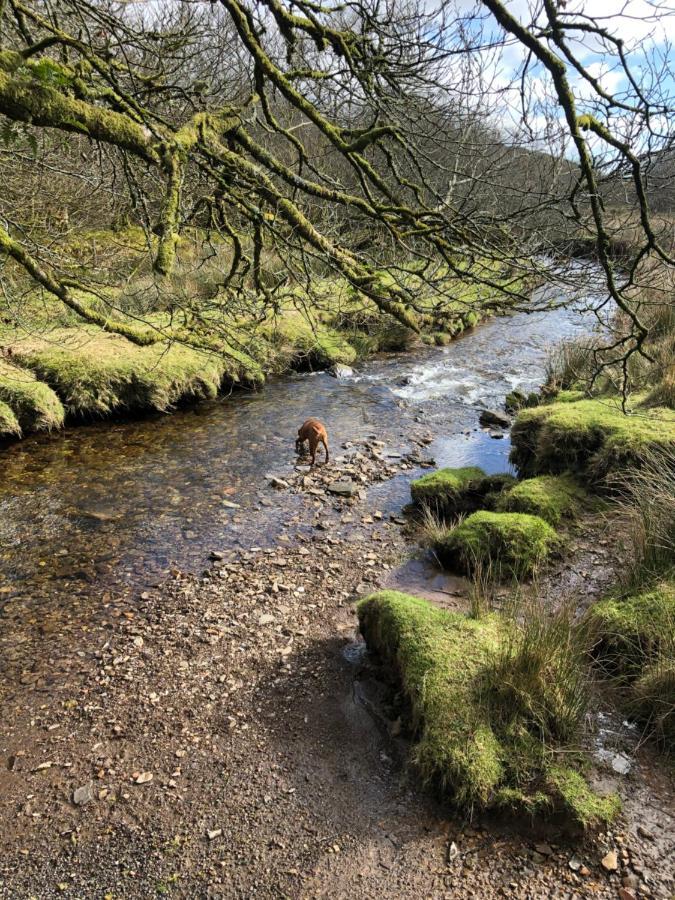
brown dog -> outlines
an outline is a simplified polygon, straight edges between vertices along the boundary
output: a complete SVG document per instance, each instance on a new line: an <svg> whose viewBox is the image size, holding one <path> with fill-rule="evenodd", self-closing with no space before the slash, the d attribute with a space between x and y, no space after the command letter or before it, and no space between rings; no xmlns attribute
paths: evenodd
<svg viewBox="0 0 675 900"><path fill-rule="evenodd" d="M310 418L306 420L298 431L298 436L296 440L296 453L301 454L304 442L308 440L311 459L311 466L315 464L316 451L319 443L323 444L325 451L325 462L329 462L329 454L327 440L327 432L325 427L317 418Z"/></svg>

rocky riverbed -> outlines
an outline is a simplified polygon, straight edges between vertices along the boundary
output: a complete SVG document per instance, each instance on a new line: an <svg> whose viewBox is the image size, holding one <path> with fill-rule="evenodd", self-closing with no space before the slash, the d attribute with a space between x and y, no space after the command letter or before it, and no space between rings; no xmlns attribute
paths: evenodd
<svg viewBox="0 0 675 900"><path fill-rule="evenodd" d="M272 502L279 492L294 493L293 511L272 546L215 547L194 575L174 568L167 582L104 605L95 617L74 616L46 633L39 624L6 622L3 632L5 675L1 687L3 734L0 746L0 897L144 898L159 895L182 897L521 897L671 897L673 889L673 789L650 750L620 724L603 718L597 739L607 753L596 774L621 792L626 813L614 831L579 842L551 827L532 831L525 822L460 819L431 788L420 785L407 761L407 745L388 689L366 657L355 633L352 601L382 583L430 592L463 606L466 586L460 580L428 576L424 563L410 563L411 544L401 515L377 510L378 486L427 461L428 435L421 425L406 453L391 455L374 439L342 449L328 466L269 475L266 491ZM631 764L626 775L615 771L620 747Z"/></svg>

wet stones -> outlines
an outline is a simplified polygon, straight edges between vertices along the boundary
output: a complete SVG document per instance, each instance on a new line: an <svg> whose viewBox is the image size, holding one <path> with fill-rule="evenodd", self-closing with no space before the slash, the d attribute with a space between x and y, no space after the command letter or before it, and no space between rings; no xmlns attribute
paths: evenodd
<svg viewBox="0 0 675 900"><path fill-rule="evenodd" d="M342 478L332 482L327 487L328 492L339 496L352 497L358 492L358 487L351 478Z"/></svg>
<svg viewBox="0 0 675 900"><path fill-rule="evenodd" d="M505 413L498 410L486 409L487 410L482 410L479 416L479 421L482 426L496 426L505 429L509 428L511 424L511 418Z"/></svg>

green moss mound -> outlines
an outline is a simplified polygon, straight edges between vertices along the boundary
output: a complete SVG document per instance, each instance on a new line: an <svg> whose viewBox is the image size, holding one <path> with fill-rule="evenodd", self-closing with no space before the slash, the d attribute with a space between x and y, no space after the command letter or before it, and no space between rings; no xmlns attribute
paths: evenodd
<svg viewBox="0 0 675 900"><path fill-rule="evenodd" d="M631 707L634 715L648 724L654 731L657 737L670 749L675 748L675 655L671 649L670 653L663 653L651 664L645 667L641 675L633 685Z"/></svg>
<svg viewBox="0 0 675 900"><path fill-rule="evenodd" d="M485 476L485 472L480 467L445 468L430 473L411 483L411 495L413 502L419 506L426 506L443 515L453 515L474 507L481 495L477 492L478 485Z"/></svg>
<svg viewBox="0 0 675 900"><path fill-rule="evenodd" d="M601 661L607 673L617 678L623 687L627 708L630 715L645 724L670 749L675 745L675 581L662 581L648 591L624 598L608 598L592 607L587 617L595 643L594 653Z"/></svg>
<svg viewBox="0 0 675 900"><path fill-rule="evenodd" d="M628 679L637 677L645 666L656 659L667 646L675 643L675 582L665 581L648 591L623 598L608 598L597 603L588 611L587 618L595 644L595 653L604 660L610 669Z"/></svg>
<svg viewBox="0 0 675 900"><path fill-rule="evenodd" d="M516 480L512 475L505 473L486 475L481 468L475 466L456 468L445 468L430 473L411 483L411 498L417 506L429 508L444 518L450 518L461 513L471 512L484 507L492 508L501 492L515 484Z"/></svg>
<svg viewBox="0 0 675 900"><path fill-rule="evenodd" d="M233 382L255 379L258 368L255 362L206 353L177 345L157 345L138 347L120 336L93 331L83 333L79 329L75 338L68 334L58 346L40 344L18 350L22 364L27 366L59 396L69 415L104 415L117 410L146 408L165 411L181 400L215 398L224 379Z"/></svg>
<svg viewBox="0 0 675 900"><path fill-rule="evenodd" d="M370 650L377 654L397 685L401 687L409 706L416 738L414 759L423 776L440 784L458 804L466 808L503 806L532 813L549 812L556 807L566 810L575 822L590 827L613 818L618 808L616 799L595 797L580 775L569 769L551 765L550 749L528 727L527 718L500 707L490 688L490 674L510 626L505 619L492 615L476 620L437 608L428 601L393 591L381 591L361 601L358 606L359 625ZM569 783L576 777L586 790L562 790L558 772L568 772Z"/></svg>
<svg viewBox="0 0 675 900"><path fill-rule="evenodd" d="M10 406L5 402L0 400L0 438L21 437L21 429L17 418Z"/></svg>
<svg viewBox="0 0 675 900"><path fill-rule="evenodd" d="M336 363L351 364L355 362L358 356L357 350L347 338L347 336L332 328L318 324L314 326L304 317L298 314L279 317L265 333L278 354L276 368L281 371L290 369L301 370L319 370L327 368Z"/></svg>
<svg viewBox="0 0 675 900"><path fill-rule="evenodd" d="M435 546L435 550L442 563L458 571L471 574L478 570L492 573L496 578L513 577L520 578L530 576L559 544L560 540L552 527L540 517L523 513L512 513L480 511L469 516L456 526L448 530Z"/></svg>
<svg viewBox="0 0 675 900"><path fill-rule="evenodd" d="M61 427L65 417L65 411L61 402L55 392L46 384L38 380L32 371L18 367L0 359L0 400L4 401L13 411L23 432L50 430Z"/></svg>
<svg viewBox="0 0 675 900"><path fill-rule="evenodd" d="M512 446L511 459L521 475L526 477L542 474L553 474L568 471L584 474L598 482L612 472L628 467L641 465L648 456L656 451L672 448L675 444L675 412L666 408L644 409L630 415L624 415L617 399L558 402L522 411L517 417L511 432Z"/></svg>
<svg viewBox="0 0 675 900"><path fill-rule="evenodd" d="M564 518L573 518L579 511L586 496L585 492L574 478L568 475L559 476L540 476L519 482L499 496L496 502L496 510L503 512L518 512L539 516L553 526L557 526Z"/></svg>

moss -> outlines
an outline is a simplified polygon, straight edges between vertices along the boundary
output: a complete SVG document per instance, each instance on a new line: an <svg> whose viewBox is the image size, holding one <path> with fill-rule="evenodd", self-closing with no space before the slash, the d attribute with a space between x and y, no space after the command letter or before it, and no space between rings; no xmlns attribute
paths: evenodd
<svg viewBox="0 0 675 900"><path fill-rule="evenodd" d="M556 526L565 518L573 518L578 512L585 497L585 492L573 477L568 475L540 476L519 482L501 495L496 502L496 510L503 512L519 512L539 516L550 524Z"/></svg>
<svg viewBox="0 0 675 900"><path fill-rule="evenodd" d="M253 373L236 360L175 345L162 344L139 348L122 337L93 330L77 329L60 335L58 346L41 342L19 348L16 352L23 365L30 367L40 379L46 382L60 398L68 415L104 415L116 410L145 408L165 411L183 399L202 399L215 397L224 379L236 382Z"/></svg>
<svg viewBox="0 0 675 900"><path fill-rule="evenodd" d="M411 487L412 500L416 505L429 507L443 515L453 515L469 509L475 509L481 495L476 490L478 483L485 478L485 472L477 466L457 468L445 468L430 473L412 482Z"/></svg>
<svg viewBox="0 0 675 900"><path fill-rule="evenodd" d="M628 680L638 677L644 666L657 658L665 647L672 642L675 631L675 583L666 580L648 591L623 598L607 598L595 604L588 612L587 618L595 644L595 654L603 660L609 669Z"/></svg>
<svg viewBox="0 0 675 900"><path fill-rule="evenodd" d="M413 719L419 737L415 752L415 759L425 777L438 779L443 786L451 791L459 803L486 805L504 773L501 750L483 709L476 697L482 672L496 646L501 622L492 617L478 621L439 609L423 600L391 591L383 591L360 602L358 609L360 627L368 644L394 672L410 702Z"/></svg>
<svg viewBox="0 0 675 900"><path fill-rule="evenodd" d="M586 393L581 390L560 390L555 396L554 400L558 403L572 403L586 399L588 399Z"/></svg>
<svg viewBox="0 0 675 900"><path fill-rule="evenodd" d="M671 750L675 745L675 658L672 646L669 653L660 654L653 663L645 667L642 673L632 686L632 694L630 706L634 715L648 724L653 730L656 736L660 740Z"/></svg>
<svg viewBox="0 0 675 900"><path fill-rule="evenodd" d="M12 408L23 432L46 430L62 427L64 421L65 413L63 406L54 391L46 384L38 380L31 371L13 365L0 359L0 399Z"/></svg>
<svg viewBox="0 0 675 900"><path fill-rule="evenodd" d="M299 314L289 314L278 318L264 331L278 353L277 367L282 370L289 368L299 370L325 369L336 363L351 364L357 360L357 351L344 335L335 329L319 324L315 325Z"/></svg>
<svg viewBox="0 0 675 900"><path fill-rule="evenodd" d="M614 793L603 797L592 791L585 779L579 772L567 766L551 766L547 773L550 791L558 795L563 807L569 811L578 823L584 827L591 827L598 823L610 822L618 816L621 807L619 798Z"/></svg>
<svg viewBox="0 0 675 900"><path fill-rule="evenodd" d="M559 544L559 539L552 527L540 517L521 513L511 513L480 511L469 516L459 524L448 530L434 547L441 562L461 572L472 573L478 569L489 571L497 578L511 576L519 578L531 575Z"/></svg>
<svg viewBox="0 0 675 900"><path fill-rule="evenodd" d="M580 774L551 766L552 751L528 725L527 718L499 707L487 688L490 671L511 626L506 619L491 614L478 620L438 608L427 601L393 591L381 591L359 602L357 610L361 629L370 650L376 653L396 685L400 686L409 707L416 740L413 755L421 774L450 793L457 804L469 809L503 806L536 814L561 806L578 822L588 827L608 820L617 808L617 801L595 797Z"/></svg>
<svg viewBox="0 0 675 900"><path fill-rule="evenodd" d="M20 437L22 432L17 418L10 406L0 399L0 438L15 437Z"/></svg>
<svg viewBox="0 0 675 900"><path fill-rule="evenodd" d="M595 481L599 481L613 471L629 466L640 465L651 452L675 446L675 411L664 409L641 410L639 414L624 415L617 400L584 400L565 403L557 402L534 409L523 410L516 419L511 432L512 447L511 460L523 476L571 471L585 474Z"/></svg>

